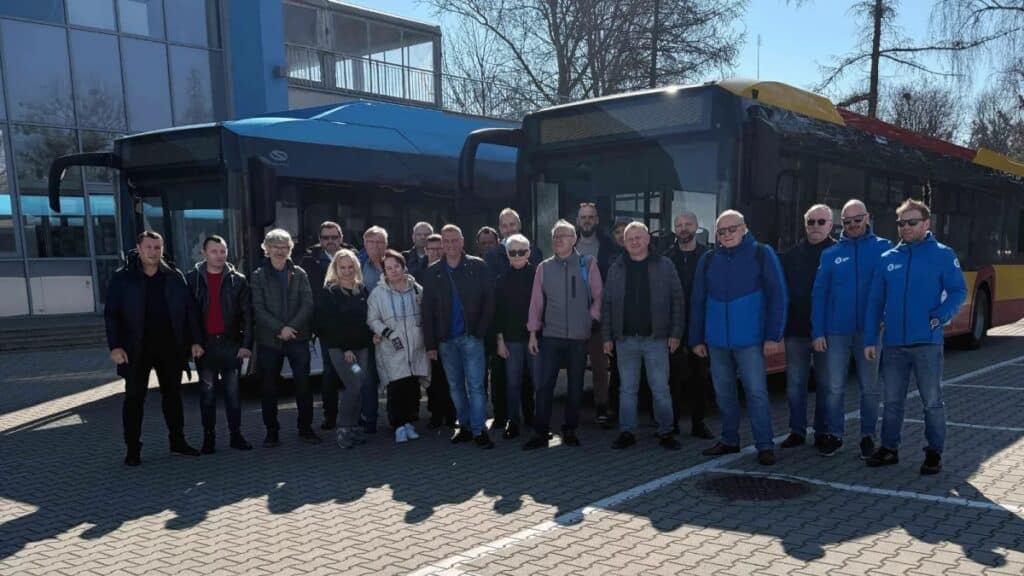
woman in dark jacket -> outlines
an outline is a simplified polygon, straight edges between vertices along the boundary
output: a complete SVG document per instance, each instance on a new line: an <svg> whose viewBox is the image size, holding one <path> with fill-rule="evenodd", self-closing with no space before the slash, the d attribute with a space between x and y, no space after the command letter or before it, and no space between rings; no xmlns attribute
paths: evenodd
<svg viewBox="0 0 1024 576"><path fill-rule="evenodd" d="M337 442L340 448L349 448L364 443L363 429L358 426L360 411L360 392L370 359L369 348L372 343L372 335L366 323L369 292L363 284L358 256L351 250L341 249L334 256L326 273L324 283L325 293L317 308L317 332L327 346L328 358L341 380L343 388L339 395L339 419L337 431Z"/></svg>
<svg viewBox="0 0 1024 576"><path fill-rule="evenodd" d="M518 436L521 423L521 401L523 385L528 373L531 382L539 381L535 377L535 358L527 350L529 336L527 321L536 267L530 262L531 247L528 239L518 233L506 239L505 246L510 264L509 269L497 280L496 310L497 352L506 362L506 393L508 416L508 423L502 437L512 440Z"/></svg>

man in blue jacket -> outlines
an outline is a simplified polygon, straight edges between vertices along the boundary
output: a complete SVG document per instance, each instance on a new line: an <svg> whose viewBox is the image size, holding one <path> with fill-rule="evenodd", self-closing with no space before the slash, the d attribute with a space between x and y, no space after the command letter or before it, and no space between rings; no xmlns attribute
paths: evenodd
<svg viewBox="0 0 1024 576"><path fill-rule="evenodd" d="M832 456L842 448L845 425L844 395L851 355L855 358L860 392L860 456L866 459L875 451L874 439L881 396L878 383L878 361L866 359L860 352L866 339L864 317L869 290L881 254L892 247L892 242L872 234L869 215L863 202L854 199L847 202L841 213L843 231L837 244L823 252L812 290L812 344L815 351L827 353L829 378L825 388L828 436L817 442L820 455ZM877 323L873 329L877 338Z"/></svg>
<svg viewBox="0 0 1024 576"><path fill-rule="evenodd" d="M864 356L872 361L878 356L878 327L884 325L884 405L881 446L867 461L868 466L874 467L897 464L904 413L904 406L911 372L915 378L924 409L926 448L926 458L920 469L920 474L937 474L941 469L941 456L944 448L946 420L941 388L943 360L943 328L957 313L967 294L964 278L954 251L936 240L930 231L930 210L924 203L909 198L897 210L897 223L901 240L900 244L882 255L871 289L866 312L865 326L874 329L866 330Z"/></svg>
<svg viewBox="0 0 1024 576"><path fill-rule="evenodd" d="M712 456L738 452L740 409L735 379L738 373L744 387L759 461L763 466L775 464L770 405L767 390L765 357L775 352L783 338L786 318L786 290L779 261L772 247L757 242L747 228L742 213L727 209L718 218L716 223L717 249L700 257L695 277L692 297L689 341L698 357L706 357L710 354L712 378L722 422L721 440L702 454Z"/></svg>

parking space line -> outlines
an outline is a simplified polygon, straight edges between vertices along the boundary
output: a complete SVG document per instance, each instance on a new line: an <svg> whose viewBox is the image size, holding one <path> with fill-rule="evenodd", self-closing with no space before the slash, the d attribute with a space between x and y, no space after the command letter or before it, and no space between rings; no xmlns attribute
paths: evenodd
<svg viewBox="0 0 1024 576"><path fill-rule="evenodd" d="M1024 432L1024 428L1020 427L1013 427L986 425L964 423L948 421L945 424L949 427L959 427L973 429L995 431L1018 432ZM924 420L918 419L907 418L903 421L918 424L925 424Z"/></svg>
<svg viewBox="0 0 1024 576"><path fill-rule="evenodd" d="M971 384L945 384L945 386L975 389L1005 390L1024 391L1024 387L1004 386L981 385Z"/></svg>
<svg viewBox="0 0 1024 576"><path fill-rule="evenodd" d="M720 469L723 465L756 452L754 445L748 445L738 453L721 456L691 467L667 475L596 501L592 503L506 537L480 545L468 550L428 564L410 573L410 576L471 576L469 572L459 569L459 565L484 557L508 547L524 543L559 528L580 523L587 516L600 509L607 509L679 481L713 470ZM1019 362L1024 362L1024 356L1020 356L962 374L942 382L942 386L960 383ZM850 420L859 416L859 408L846 413L843 420ZM1020 515L1020 507L1012 509L989 503L1001 510L1009 510ZM908 399L919 396L919 391L915 389L907 394ZM788 436L788 432L775 437L774 442L779 442ZM962 499L966 502L978 502L977 506L987 503ZM888 491L896 494L903 491Z"/></svg>
<svg viewBox="0 0 1024 576"><path fill-rule="evenodd" d="M822 480L810 477L781 473L740 470L718 467L706 469L705 472L767 478L799 482L851 492L899 498L910 499L997 511L1005 511L1019 516L1024 515L1024 506L1019 505L1005 504L984 500L974 500L966 498L953 496L943 496L905 490L892 490L870 486Z"/></svg>

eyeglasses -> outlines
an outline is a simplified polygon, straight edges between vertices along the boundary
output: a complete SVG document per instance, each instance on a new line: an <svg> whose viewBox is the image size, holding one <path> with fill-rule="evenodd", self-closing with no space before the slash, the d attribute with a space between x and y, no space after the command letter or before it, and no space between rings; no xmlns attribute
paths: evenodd
<svg viewBox="0 0 1024 576"><path fill-rule="evenodd" d="M908 219L900 219L896 222L898 227L901 228L909 226L914 227L921 223L925 219L919 218L912 218Z"/></svg>
<svg viewBox="0 0 1024 576"><path fill-rule="evenodd" d="M596 208L596 204L592 202L581 202L579 205L580 208L588 207L592 208Z"/></svg>
<svg viewBox="0 0 1024 576"><path fill-rule="evenodd" d="M567 239L571 239L575 237L575 235L573 234L555 234L554 236L553 234L553 239L558 240Z"/></svg>
<svg viewBox="0 0 1024 576"><path fill-rule="evenodd" d="M844 226L853 223L859 223L863 222L867 215L868 214L862 214L850 217L842 218L842 223Z"/></svg>
<svg viewBox="0 0 1024 576"><path fill-rule="evenodd" d="M341 239L341 236L337 235L326 236L322 235L321 234L320 239L320 240L325 242L330 241L337 241Z"/></svg>
<svg viewBox="0 0 1024 576"><path fill-rule="evenodd" d="M521 257L529 255L530 249L511 250L511 249L507 251L509 256L514 257Z"/></svg>
<svg viewBox="0 0 1024 576"><path fill-rule="evenodd" d="M717 236L724 236L728 234L732 234L738 231L743 224L736 224L738 225L725 226L717 229Z"/></svg>
<svg viewBox="0 0 1024 576"><path fill-rule="evenodd" d="M806 222L807 226L824 226L830 221L827 219L808 219Z"/></svg>

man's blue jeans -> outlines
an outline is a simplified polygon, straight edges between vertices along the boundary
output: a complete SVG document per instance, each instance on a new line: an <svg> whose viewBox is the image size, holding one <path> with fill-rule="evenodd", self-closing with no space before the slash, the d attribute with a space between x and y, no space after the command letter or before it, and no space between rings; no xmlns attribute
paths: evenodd
<svg viewBox="0 0 1024 576"><path fill-rule="evenodd" d="M505 342L510 356L505 360L506 378L506 388L507 420L518 425L522 424L522 391L524 378L528 373L532 382L537 382L535 357L529 353L527 342Z"/></svg>
<svg viewBox="0 0 1024 576"><path fill-rule="evenodd" d="M920 345L891 347L882 350L884 356L883 367L884 407L882 429L882 446L895 451L900 445L906 398L911 372L915 378L923 406L925 426L926 449L940 454L943 452L946 432L946 418L941 386L943 366L943 346L938 344L924 344Z"/></svg>
<svg viewBox="0 0 1024 576"><path fill-rule="evenodd" d="M808 389L812 357L817 388L815 395L814 424L815 435L821 437L829 433L826 421L827 392L829 384L828 373L828 359L827 352L813 352L810 337L792 337L785 339L786 358L787 394L789 413L789 426L792 433L803 437L807 436L807 411Z"/></svg>
<svg viewBox="0 0 1024 576"><path fill-rule="evenodd" d="M753 436L757 450L774 450L774 444L771 423L771 409L768 396L765 361L762 344L744 348L732 349L709 347L712 378L722 422L721 443L731 446L740 446L739 425L741 413L736 383L737 375L742 382L746 397Z"/></svg>
<svg viewBox="0 0 1024 576"><path fill-rule="evenodd" d="M861 420L860 437L875 437L881 401L881 393L878 379L879 367L879 360L869 361L864 355L864 342L862 332L848 335L827 335L827 351L829 375L827 397L828 428L832 435L843 438L845 430L845 389L851 354L854 359L857 372L860 395L860 416Z"/></svg>
<svg viewBox="0 0 1024 576"><path fill-rule="evenodd" d="M655 419L658 425L658 435L671 434L674 423L672 401L668 385L669 369L669 353L667 340L648 337L628 337L615 342L615 347L620 378L620 400L619 425L622 432L636 433L638 425L637 402L642 365L646 369L647 381L652 393Z"/></svg>
<svg viewBox="0 0 1024 576"><path fill-rule="evenodd" d="M239 378L240 362L237 358L239 345L223 338L209 337L205 345L205 355L196 362L201 388L200 400L201 416L204 433L214 433L216 423L216 395L218 388L223 390L225 410L231 434L240 434L240 413Z"/></svg>
<svg viewBox="0 0 1024 576"><path fill-rule="evenodd" d="M465 335L440 343L439 353L448 382L450 395L455 406L460 427L464 428L468 426L475 437L484 432L486 421L486 408L487 398L485 384L485 353L483 340L472 336Z"/></svg>
<svg viewBox="0 0 1024 576"><path fill-rule="evenodd" d="M584 373L586 362L588 340L579 340L545 337L540 340L540 376L536 388L536 403L534 422L535 435L546 437L549 431L554 389L562 361L565 361L567 368L567 397L563 430L575 430L578 426L582 400Z"/></svg>

